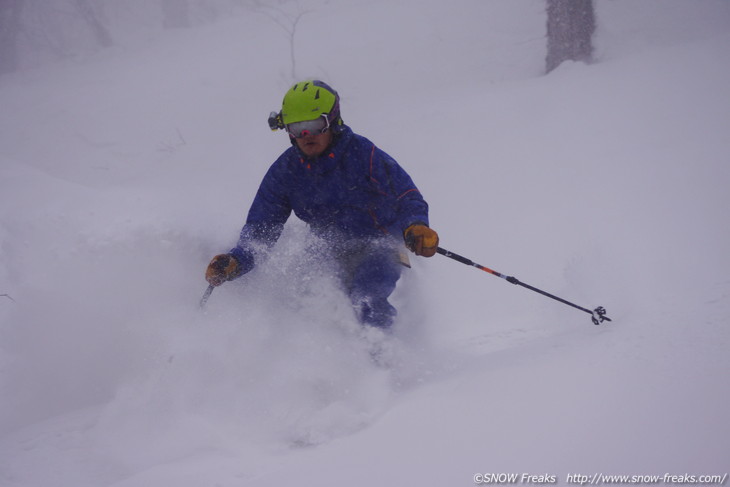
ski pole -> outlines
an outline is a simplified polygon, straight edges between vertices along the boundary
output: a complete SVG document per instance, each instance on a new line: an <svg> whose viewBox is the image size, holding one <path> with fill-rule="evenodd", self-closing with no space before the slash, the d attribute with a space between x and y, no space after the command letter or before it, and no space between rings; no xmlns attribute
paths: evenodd
<svg viewBox="0 0 730 487"><path fill-rule="evenodd" d="M213 285L209 285L202 297L200 301L200 308L204 308L207 302L215 287Z"/></svg>
<svg viewBox="0 0 730 487"><path fill-rule="evenodd" d="M521 286L538 293L590 314L591 314L593 324L598 325L604 321L613 321L607 317L605 308L600 306L592 310L579 306L564 299L551 294L520 281L516 278L511 276L507 276L501 273L476 263L471 260L442 248L438 246L437 253L467 265L475 267L481 270L501 278L513 284Z"/></svg>

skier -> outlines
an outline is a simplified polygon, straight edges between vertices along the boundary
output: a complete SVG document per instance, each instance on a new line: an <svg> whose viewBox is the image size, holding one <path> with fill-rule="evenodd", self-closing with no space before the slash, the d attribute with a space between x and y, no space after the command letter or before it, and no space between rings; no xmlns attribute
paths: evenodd
<svg viewBox="0 0 730 487"><path fill-rule="evenodd" d="M257 249L271 247L277 241L291 212L308 224L312 232L326 243L327 256L337 263L343 289L350 298L359 321L364 324L386 329L392 325L397 310L387 300L395 288L403 265L408 265L407 255L401 252L404 245L418 256L431 257L437 252L438 234L428 226L428 206L408 174L388 155L366 138L356 134L343 121L340 115L340 97L336 91L320 80L307 80L295 84L285 94L280 113L272 112L269 119L270 129L286 129L292 145L272 164L261 183L236 246L228 253L214 256L206 271L206 280L213 286L235 279L252 270L255 264Z"/></svg>

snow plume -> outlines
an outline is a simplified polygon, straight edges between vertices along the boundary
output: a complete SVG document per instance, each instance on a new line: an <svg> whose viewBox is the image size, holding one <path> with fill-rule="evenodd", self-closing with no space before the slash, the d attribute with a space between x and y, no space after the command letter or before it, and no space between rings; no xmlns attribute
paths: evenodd
<svg viewBox="0 0 730 487"><path fill-rule="evenodd" d="M11 328L5 329L4 349L24 352L10 361L5 376L9 410L3 417L5 429L66 410L104 403L97 428L99 444L132 469L162 461L204 445L257 441L274 447L315 445L354 432L372 422L390 402L390 395L414 379L377 365L371 356L372 346L399 344L400 337L387 337L375 329L365 336L344 293L339 288L330 268L313 260L307 247L308 231L304 225L289 225L274 253L247 276L216 289L203 312L195 306L203 288L204 257L189 236L154 227L113 229L89 237L52 213L31 222L10 222L15 237L36 238L39 226L57 225L48 255L25 255L21 247L9 247L16 272L24 268L24 259L48 258L48 266L28 268L45 275L26 275L10 313ZM64 187L63 181L43 177L45 189ZM45 302L43 307L28 306L29 299ZM402 361L406 355L395 355L389 359ZM134 444L147 444L143 453ZM83 213L78 207L64 211ZM55 254L72 251L72 257ZM198 262L196 269L184 263ZM34 367L43 362L54 366Z"/></svg>
<svg viewBox="0 0 730 487"><path fill-rule="evenodd" d="M213 446L237 448L244 444L274 449L308 447L353 433L371 424L392 403L392 395L414 383L424 373L422 348L413 353L413 344L404 345L399 336L386 336L378 330L365 330L357 323L349 300L339 288L330 268L315 261L305 243L310 237L305 226L289 225L272 255L247 276L216 289L203 312L185 304L160 303L158 311L124 326L144 338L146 353L137 355L136 373L122 381L112 400L103 409L96 430L100 447L134 471ZM372 357L372 351L387 354L388 368L377 364L382 356ZM418 368L410 361L418 356ZM144 443L144 450L133 447Z"/></svg>
<svg viewBox="0 0 730 487"><path fill-rule="evenodd" d="M319 244L302 222L290 221L276 247L250 274L217 288L203 311L196 305L205 287L202 271L219 243L209 244L210 238L193 234L161 203L168 195L155 190L120 191L110 188L103 191L61 179L6 159L1 168L5 194L24 210L2 209L3 284L15 301L3 304L0 349L0 386L3 391L0 431L7 432L46 419L88 409L78 441L111 460L121 472L134 472L212 447L288 449L317 445L356 432L371 424L387 409L397 395L432 374L430 345L418 325L419 314L407 312L417 298L404 284L393 295L403 314L392 336L360 327L348 298L339 287L332 265L317 259L311 249ZM413 282L406 272L403 282Z"/></svg>

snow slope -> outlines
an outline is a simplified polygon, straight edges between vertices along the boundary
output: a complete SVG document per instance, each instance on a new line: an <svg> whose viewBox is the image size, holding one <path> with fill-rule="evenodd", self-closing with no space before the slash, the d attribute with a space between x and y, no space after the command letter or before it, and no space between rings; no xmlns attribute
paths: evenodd
<svg viewBox="0 0 730 487"><path fill-rule="evenodd" d="M542 77L544 17L542 1L463 1L445 13L442 2L310 2L297 34L297 73L327 79L342 93L344 120L402 162L427 197L442 246L587 307L606 306L613 323L594 327L588 315L442 257L416 259L393 296L401 317L388 348L389 368L372 364L367 347L377 334L363 335L324 266L314 265L303 249L311 238L302 224L292 220L267 264L214 292L204 313L196 306L206 285L201 274L211 256L232 246L262 174L287 143L283 134L270 134L263 122L291 81L287 38L266 15L255 14L161 37L145 46L119 47L94 56L0 78L0 292L0 333L0 484L4 487L202 485L473 485L476 472L551 474L564 484L568 473L665 474L725 474L728 469L730 426L727 420L730 304L729 158L730 6L724 1L598 1L597 64L567 64Z"/></svg>

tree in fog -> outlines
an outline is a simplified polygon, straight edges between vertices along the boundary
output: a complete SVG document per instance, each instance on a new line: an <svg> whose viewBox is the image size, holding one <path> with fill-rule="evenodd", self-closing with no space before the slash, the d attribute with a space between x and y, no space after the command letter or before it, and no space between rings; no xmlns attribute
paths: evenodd
<svg viewBox="0 0 730 487"><path fill-rule="evenodd" d="M298 2L296 2L296 10L286 9L282 7L272 6L267 3L256 0L254 5L256 10L264 14L285 31L288 38L289 45L290 65L290 75L292 80L298 79L296 61L296 54L295 50L296 46L295 39L298 25L304 15L311 12L302 10Z"/></svg>
<svg viewBox="0 0 730 487"><path fill-rule="evenodd" d="M93 7L88 0L76 0L76 6L82 18L90 28L97 43L103 47L109 47L113 45L111 36L106 26L102 23Z"/></svg>
<svg viewBox="0 0 730 487"><path fill-rule="evenodd" d="M221 18L254 10L261 3L289 4L294 0L0 0L0 74L14 71L20 67L30 67L39 65L51 59L83 56L114 45L123 45L140 37L153 38L162 34L163 29L192 27L213 22ZM284 17L284 28L290 27L288 33L292 38L295 18L287 25Z"/></svg>
<svg viewBox="0 0 730 487"><path fill-rule="evenodd" d="M21 29L21 13L23 5L23 0L0 0L0 75L14 71L18 68L19 62L17 48L17 41L19 33Z"/></svg>
<svg viewBox="0 0 730 487"><path fill-rule="evenodd" d="M595 29L595 18L592 0L547 0L547 46L546 69L548 73L567 60L587 62L591 62L593 49L591 39Z"/></svg>

